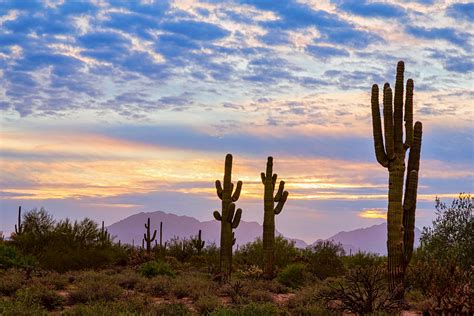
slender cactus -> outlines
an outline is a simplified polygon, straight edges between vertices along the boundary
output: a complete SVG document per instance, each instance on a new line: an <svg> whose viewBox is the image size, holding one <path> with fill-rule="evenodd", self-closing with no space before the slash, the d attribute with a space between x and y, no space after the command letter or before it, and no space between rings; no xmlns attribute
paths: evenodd
<svg viewBox="0 0 474 316"><path fill-rule="evenodd" d="M151 251L151 245L154 240L155 240L157 231L155 229L152 236L150 229L150 219L148 216L147 223L144 224L146 229L146 233L144 233L144 236L143 241L146 242L146 249L147 253L150 253Z"/></svg>
<svg viewBox="0 0 474 316"><path fill-rule="evenodd" d="M401 300L404 296L404 279L406 268L410 261L413 251L415 217L422 132L422 122L416 122L413 127L413 91L414 85L412 79L408 79L406 85L405 112L403 116L404 64L401 60L397 66L394 101L392 111L392 91L389 84L385 83L383 93L384 137L382 131L379 104L379 89L375 83L372 87L372 95L371 100L373 133L375 153L377 161L389 171L388 211L387 216L388 238L387 244L388 252L388 261L389 283L390 290ZM407 149L409 153L407 171L405 176L405 158ZM405 123L405 141L403 141L403 119ZM405 192L403 197L404 176L405 180Z"/></svg>
<svg viewBox="0 0 474 316"><path fill-rule="evenodd" d="M98 240L103 244L105 244L111 241L110 234L111 233L108 233L107 229L105 229L104 221L102 221L102 224L101 229L98 235Z"/></svg>
<svg viewBox="0 0 474 316"><path fill-rule="evenodd" d="M274 195L275 186L277 178L277 174L273 174L273 157L268 157L266 169L266 173L262 172L261 175L261 179L264 186L264 210L263 233L263 257L264 277L268 279L273 278L274 271L274 254L275 232L275 215L277 215L281 212L288 197L288 191L284 191L285 181L280 181L277 193ZM275 202L279 203L275 207Z"/></svg>
<svg viewBox="0 0 474 316"><path fill-rule="evenodd" d="M24 231L24 226L21 221L21 206L19 206L18 215L18 221L16 225L15 223L15 234L17 235L21 235Z"/></svg>
<svg viewBox="0 0 474 316"><path fill-rule="evenodd" d="M203 248L204 248L205 243L206 242L202 240L201 235L201 231L200 229L196 238L192 238L191 240L194 247L197 250L198 254L199 255L200 255Z"/></svg>
<svg viewBox="0 0 474 316"><path fill-rule="evenodd" d="M225 170L224 174L223 187L220 181L216 180L215 184L218 197L222 200L222 208L221 213L215 210L213 214L216 220L221 221L220 259L220 273L224 280L230 278L232 267L232 255L233 237L232 230L238 227L241 218L242 212L240 208L236 210L234 202L238 200L241 192L242 182L238 180L235 192L233 183L231 182L232 164L232 155L227 153L225 161Z"/></svg>

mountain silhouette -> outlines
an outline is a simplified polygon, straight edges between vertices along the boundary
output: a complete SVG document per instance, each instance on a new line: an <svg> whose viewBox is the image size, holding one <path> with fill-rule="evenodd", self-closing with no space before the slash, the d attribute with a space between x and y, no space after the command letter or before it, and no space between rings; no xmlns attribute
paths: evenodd
<svg viewBox="0 0 474 316"><path fill-rule="evenodd" d="M163 242L169 240L175 236L182 238L188 238L197 234L199 230L202 230L202 239L208 242L215 242L218 246L220 238L220 222L213 220L201 222L193 217L173 214L160 211L153 212L143 212L132 215L117 222L107 227L110 234L114 236L116 241L120 240L123 243L141 245L141 241L145 230L144 224L149 216L151 221L151 229L157 229L157 239L159 243L159 230L160 222L163 222ZM347 253L361 251L376 253L386 255L387 226L385 222L365 228L361 228L350 231L346 231L340 232L326 239L342 244ZM262 235L262 225L256 222L248 222L241 220L239 227L235 231L235 236L237 241L237 245L242 245L253 241ZM297 248L304 248L308 246L303 240L290 238L286 235L285 238L294 241ZM415 228L415 239L414 246L418 247L421 231L417 228ZM277 230L276 235L282 235ZM321 239L314 242L313 244L323 240Z"/></svg>

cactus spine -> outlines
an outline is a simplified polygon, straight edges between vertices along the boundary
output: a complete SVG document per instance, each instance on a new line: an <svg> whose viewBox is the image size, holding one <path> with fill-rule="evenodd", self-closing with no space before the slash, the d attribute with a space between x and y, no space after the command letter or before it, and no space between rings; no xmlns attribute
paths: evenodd
<svg viewBox="0 0 474 316"><path fill-rule="evenodd" d="M144 233L144 236L143 241L146 242L146 249L147 253L150 253L151 251L151 245L154 240L155 240L157 231L155 229L152 236L151 233L150 226L150 219L148 216L147 223L144 224L146 229L146 233ZM142 243L143 245L143 242Z"/></svg>
<svg viewBox="0 0 474 316"><path fill-rule="evenodd" d="M15 234L17 235L21 235L24 231L24 227L22 223L21 222L21 206L19 206L18 215L18 221L16 225L15 223Z"/></svg>
<svg viewBox="0 0 474 316"><path fill-rule="evenodd" d="M222 200L222 206L221 213L215 210L213 214L216 220L221 221L220 259L220 274L225 279L230 278L232 266L232 264L233 229L237 228L240 222L242 211L239 207L236 211L234 202L238 200L241 192L242 182L238 180L235 192L233 183L231 182L232 164L232 155L227 153L225 161L225 169L223 183L223 188L220 181L216 180L215 184L218 197Z"/></svg>
<svg viewBox="0 0 474 316"><path fill-rule="evenodd" d="M406 268L411 258L413 249L416 202L417 196L418 176L422 135L422 122L416 122L413 127L413 79L408 79L406 85L405 112L403 116L404 65L403 61L398 62L392 112L392 91L389 84L385 83L383 93L384 137L382 131L379 104L379 92L377 84L372 85L372 95L371 99L373 134L376 160L389 171L388 210L387 216L388 238L387 245L388 253L389 290L402 300L404 293L404 277ZM405 192L403 197L403 191L405 172L405 156L408 149L410 149L405 184ZM403 119L405 123L405 142L403 142Z"/></svg>
<svg viewBox="0 0 474 316"><path fill-rule="evenodd" d="M201 239L201 230L199 230L197 237L198 238L193 238L191 239L194 247L197 251L199 256L201 252L201 251L204 247L205 243L206 242Z"/></svg>
<svg viewBox="0 0 474 316"><path fill-rule="evenodd" d="M281 211L288 197L288 192L284 190L285 181L280 181L277 193L274 195L275 186L277 178L277 174L273 174L273 157L268 157L266 169L266 173L261 172L261 179L264 186L264 210L263 233L263 259L264 277L268 279L273 278L274 260L275 227L275 215L278 215ZM278 203L275 208L274 202Z"/></svg>

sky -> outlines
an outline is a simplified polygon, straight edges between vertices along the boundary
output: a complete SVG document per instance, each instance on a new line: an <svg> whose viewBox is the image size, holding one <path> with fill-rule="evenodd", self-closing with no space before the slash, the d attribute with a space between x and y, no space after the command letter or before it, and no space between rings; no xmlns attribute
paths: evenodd
<svg viewBox="0 0 474 316"><path fill-rule="evenodd" d="M405 77L415 80L414 119L423 122L423 139L416 221L418 227L429 225L434 217L434 201L437 196L449 202L461 192L474 192L473 35L474 4L460 1L362 1L297 0L279 1L249 0L101 1L0 1L0 231L11 232L20 204L24 210L44 207L57 218L90 218L110 224L136 212L162 211L209 220L221 204L215 193L214 181L223 177L225 154L232 153L234 157L233 180L243 180L243 191L237 206L243 209L242 220L263 222L263 186L259 178L269 155L274 156L274 170L287 184L289 198L282 213L276 217L277 229L285 235L310 242L336 233L383 222L386 216L388 171L375 161L370 110L370 91L372 84L394 83L397 60L405 60Z"/></svg>

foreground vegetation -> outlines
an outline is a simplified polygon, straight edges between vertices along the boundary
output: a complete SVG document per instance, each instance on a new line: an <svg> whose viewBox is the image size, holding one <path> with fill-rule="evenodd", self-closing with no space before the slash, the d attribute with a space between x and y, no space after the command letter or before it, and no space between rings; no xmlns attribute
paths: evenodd
<svg viewBox="0 0 474 316"><path fill-rule="evenodd" d="M88 218L78 222L56 221L44 210L33 210L23 215L18 234L13 234L11 240L0 242L0 315L39 315L49 313L71 315L314 315L336 315L346 312L365 314L377 313L392 314L405 309L432 313L468 314L473 312L473 283L474 249L472 201L470 195L462 195L449 206L437 201L438 217L430 228L425 228L422 235L422 246L414 252L406 277L406 296L404 301L397 300L389 291L386 258L361 252L348 257L340 245L322 242L303 250L281 237L276 237L274 247L275 279L264 279L263 243L260 239L240 247L233 255L232 279L224 281L218 278L219 250L214 243L201 248L192 238L168 240L166 249L157 245L149 250L114 243L102 228Z"/></svg>

